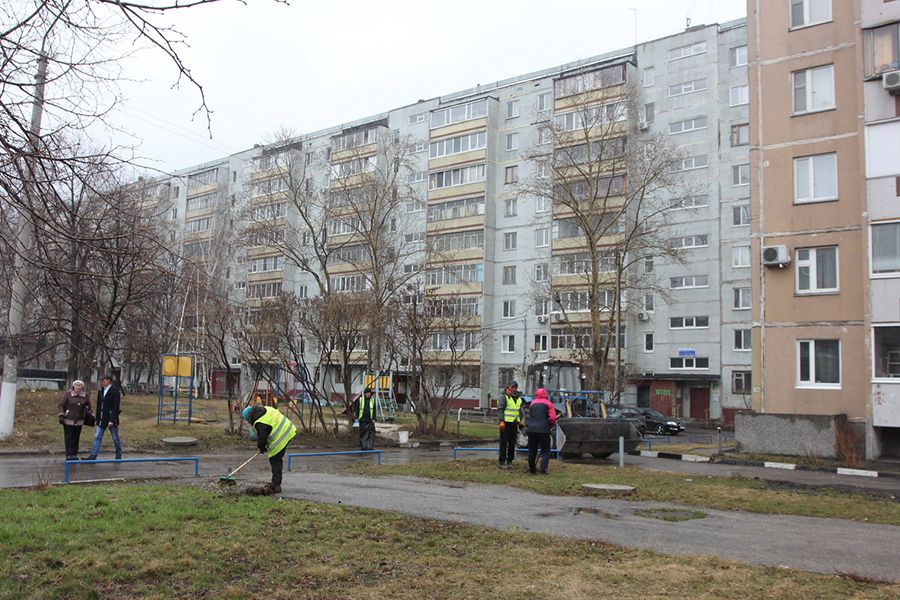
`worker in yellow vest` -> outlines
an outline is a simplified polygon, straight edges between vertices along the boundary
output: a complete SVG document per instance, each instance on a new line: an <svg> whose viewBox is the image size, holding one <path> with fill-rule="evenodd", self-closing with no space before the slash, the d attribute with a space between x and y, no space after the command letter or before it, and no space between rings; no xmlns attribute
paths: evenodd
<svg viewBox="0 0 900 600"><path fill-rule="evenodd" d="M523 399L518 390L518 383L514 381L504 391L500 399L498 406L500 433L499 466L506 469L511 468L515 453L516 441L518 430L523 425Z"/></svg>
<svg viewBox="0 0 900 600"><path fill-rule="evenodd" d="M264 492L271 494L281 493L281 489L283 466L283 460L288 444L296 435L297 429L290 419L274 407L255 404L244 409L242 416L254 429L256 433L256 439L259 451L268 455L272 473L271 483L266 486Z"/></svg>
<svg viewBox="0 0 900 600"><path fill-rule="evenodd" d="M357 416L359 431L360 450L373 450L375 437L375 408L376 400L373 394L372 388L366 387L362 396L357 399Z"/></svg>

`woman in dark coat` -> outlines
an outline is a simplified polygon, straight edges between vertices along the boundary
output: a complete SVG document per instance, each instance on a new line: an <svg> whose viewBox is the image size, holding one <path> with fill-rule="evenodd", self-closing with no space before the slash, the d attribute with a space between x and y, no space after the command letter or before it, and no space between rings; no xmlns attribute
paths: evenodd
<svg viewBox="0 0 900 600"><path fill-rule="evenodd" d="M92 408L84 386L84 382L76 379L69 390L65 392L59 405L59 422L64 428L64 437L67 460L77 460L81 431L85 420L85 416Z"/></svg>

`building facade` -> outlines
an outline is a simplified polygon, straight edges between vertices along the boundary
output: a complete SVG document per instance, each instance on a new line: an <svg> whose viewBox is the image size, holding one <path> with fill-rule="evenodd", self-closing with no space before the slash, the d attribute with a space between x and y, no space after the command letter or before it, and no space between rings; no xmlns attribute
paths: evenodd
<svg viewBox="0 0 900 600"><path fill-rule="evenodd" d="M746 21L694 27L681 33L581 61L420 102L337 127L298 136L289 142L294 156L304 160L303 183L309 190L335 191L387 166L386 143L401 140L407 145L402 185L410 200L398 206L391 232L412 248L402 259L404 272L463 308L479 338L460 377L467 383L460 405L489 406L513 379L522 381L528 364L547 358L566 358L583 343L586 320L575 274L581 240L568 224L571 215L532 190L549 174L540 158L555 153L546 125L564 123L579 110L607 111L612 124L622 130L622 144L638 145L653 135L662 135L677 148L679 159L671 166L687 191L665 199L660 228L668 246L684 257L678 261L646 254L632 267L657 284L627 299L618 337L626 402L699 419L718 419L747 408L750 385L750 259L748 105ZM287 143L257 147L219 160L180 171L166 184L171 191L172 240L189 256L203 255L211 276L227 281L235 301L252 307L287 290L303 298L318 293L320 282L286 258L281 248L298 229L298 216L282 196L288 192L272 159ZM359 267L337 257L329 284L334 291L366 289L370 285ZM248 221L267 221L287 232L239 245L228 232ZM353 225L348 218L332 218L326 225L331 241L352 239ZM541 297L537 290L566 290L566 318L548 293ZM360 364L352 387L361 389L366 349L362 344L355 355ZM610 186L625 185L626 174L608 181ZM234 350L232 369L247 360Z"/></svg>
<svg viewBox="0 0 900 600"><path fill-rule="evenodd" d="M885 88L885 74L898 70L898 2L807 0L778 3L749 1L749 22L753 223L753 352L753 407L760 412L803 415L845 415L866 446L866 456L873 458L896 447L900 421L893 367L898 341L897 239L898 111L897 97Z"/></svg>

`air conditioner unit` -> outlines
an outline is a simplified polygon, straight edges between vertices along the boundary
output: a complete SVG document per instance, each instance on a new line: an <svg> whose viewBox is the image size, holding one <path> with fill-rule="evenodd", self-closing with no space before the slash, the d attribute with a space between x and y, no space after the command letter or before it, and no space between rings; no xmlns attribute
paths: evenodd
<svg viewBox="0 0 900 600"><path fill-rule="evenodd" d="M649 127L649 124L645 121L640 121L639 124L639 129L642 131L647 131Z"/></svg>
<svg viewBox="0 0 900 600"><path fill-rule="evenodd" d="M547 316L545 315L538 315L537 318L537 322L540 323L546 323L547 319Z"/></svg>
<svg viewBox="0 0 900 600"><path fill-rule="evenodd" d="M648 321L649 319L649 315L645 312L638 312L637 315L637 319L640 321Z"/></svg>
<svg viewBox="0 0 900 600"><path fill-rule="evenodd" d="M762 250L762 264L765 266L775 266L782 268L790 263L790 257L788 249L786 245L777 245L775 246L764 246Z"/></svg>
<svg viewBox="0 0 900 600"><path fill-rule="evenodd" d="M885 72L883 75L882 81L884 89L888 90L893 95L900 94L900 70L894 71Z"/></svg>
<svg viewBox="0 0 900 600"><path fill-rule="evenodd" d="M558 322L562 322L566 320L565 315L560 312L556 312L558 313L553 313L553 319Z"/></svg>

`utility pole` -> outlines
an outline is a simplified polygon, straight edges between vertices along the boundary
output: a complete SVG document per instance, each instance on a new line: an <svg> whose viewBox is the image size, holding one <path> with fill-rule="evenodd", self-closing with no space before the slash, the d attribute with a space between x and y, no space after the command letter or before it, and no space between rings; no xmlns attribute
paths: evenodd
<svg viewBox="0 0 900 600"><path fill-rule="evenodd" d="M619 404L620 394L621 342L620 344L621 318L621 289L622 267L624 260L620 250L616 250L615 255L616 283L615 281L615 331L613 331L615 347L614 388L614 399L616 404Z"/></svg>
<svg viewBox="0 0 900 600"><path fill-rule="evenodd" d="M27 265L26 256L31 250L34 234L30 215L21 209L17 212L19 217L7 332L8 346L4 358L4 368L2 382L0 386L0 440L4 440L12 436L15 414L15 407L18 379L18 367L24 312L27 290L25 280ZM35 195L36 157L39 147L39 140L44 101L44 94L48 58L43 52L38 59L37 71L35 79L35 90L29 134L29 154L26 158L26 170L24 188L27 201L32 201Z"/></svg>

